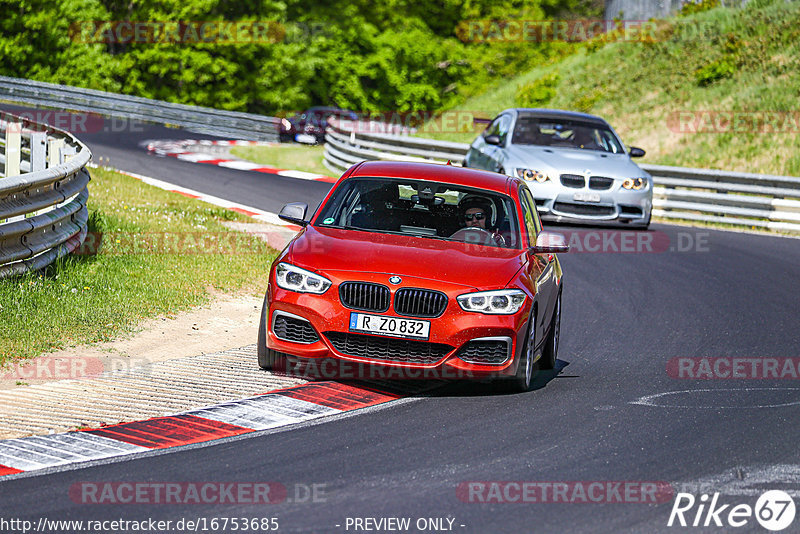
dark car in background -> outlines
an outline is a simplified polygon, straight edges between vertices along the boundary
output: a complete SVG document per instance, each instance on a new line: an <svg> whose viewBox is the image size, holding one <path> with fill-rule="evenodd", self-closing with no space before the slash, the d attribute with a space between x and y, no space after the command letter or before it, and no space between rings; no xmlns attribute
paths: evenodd
<svg viewBox="0 0 800 534"><path fill-rule="evenodd" d="M330 106L317 106L288 118L281 119L280 130L280 140L284 142L293 140L299 142L309 144L319 144L323 142L328 118L332 117L347 120L358 120L357 114L352 111Z"/></svg>

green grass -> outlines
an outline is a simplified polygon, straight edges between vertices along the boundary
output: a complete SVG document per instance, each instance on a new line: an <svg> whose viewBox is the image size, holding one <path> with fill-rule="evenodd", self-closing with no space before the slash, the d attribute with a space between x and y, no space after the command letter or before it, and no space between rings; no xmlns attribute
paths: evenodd
<svg viewBox="0 0 800 534"><path fill-rule="evenodd" d="M481 112L492 116L504 109L521 105L517 100L520 88L546 78L558 80L552 96L543 106L598 114L609 120L627 144L647 149L646 163L794 175L800 175L798 95L800 91L800 69L796 66L800 52L800 3L777 0L755 0L742 9L719 8L658 22L652 42L587 43L575 54L499 82L480 95L465 101L456 109ZM677 125L677 113L682 112L766 112L795 113L795 123L779 133L751 133L746 130L726 133L701 133L681 132ZM476 134L450 132L428 136L454 141L471 142Z"/></svg>
<svg viewBox="0 0 800 534"><path fill-rule="evenodd" d="M277 168L297 170L326 175L333 174L323 163L323 145L311 146L287 143L273 146L235 147L230 151L234 156L257 163Z"/></svg>
<svg viewBox="0 0 800 534"><path fill-rule="evenodd" d="M134 330L143 319L174 314L209 301L213 292L262 292L266 285L270 264L276 253L257 238L227 229L221 222L225 220L250 220L243 215L146 185L132 178L108 170L94 169L89 187L90 231L103 233L98 254L69 255L43 271L0 281L0 363L35 356L45 352L81 343L107 341Z"/></svg>

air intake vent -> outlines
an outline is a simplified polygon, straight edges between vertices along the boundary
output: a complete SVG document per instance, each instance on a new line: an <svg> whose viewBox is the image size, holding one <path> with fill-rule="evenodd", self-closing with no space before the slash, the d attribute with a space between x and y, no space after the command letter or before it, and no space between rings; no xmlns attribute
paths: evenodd
<svg viewBox="0 0 800 534"><path fill-rule="evenodd" d="M405 316L424 317L437 317L444 312L448 302L448 298L444 293L429 290L409 288L401 288L396 291L394 299L394 308L397 313Z"/></svg>
<svg viewBox="0 0 800 534"><path fill-rule="evenodd" d="M446 356L453 349L450 345L412 340L381 337L341 332L325 332L324 334L336 350L346 355L370 359L397 362L421 364L434 364Z"/></svg>
<svg viewBox="0 0 800 534"><path fill-rule="evenodd" d="M384 312L389 309L390 293L389 288L383 285L363 282L344 282L339 287L339 293L341 302L344 306L352 309L379 312Z"/></svg>
<svg viewBox="0 0 800 534"><path fill-rule="evenodd" d="M484 340L473 340L465 344L459 351L457 355L460 359L466 362L478 364L501 364L506 362L509 358L509 341L501 339L486 339Z"/></svg>
<svg viewBox="0 0 800 534"><path fill-rule="evenodd" d="M638 217L643 217L643 211L640 207L632 206L628 206L620 205L619 207L621 216L622 215Z"/></svg>
<svg viewBox="0 0 800 534"><path fill-rule="evenodd" d="M308 344L318 341L319 337L309 322L305 320L276 313L273 323L273 332L277 338L285 341Z"/></svg>
<svg viewBox="0 0 800 534"><path fill-rule="evenodd" d="M553 211L570 215L606 216L614 215L616 209L612 206L606 206L591 204L576 204L556 202L553 207Z"/></svg>

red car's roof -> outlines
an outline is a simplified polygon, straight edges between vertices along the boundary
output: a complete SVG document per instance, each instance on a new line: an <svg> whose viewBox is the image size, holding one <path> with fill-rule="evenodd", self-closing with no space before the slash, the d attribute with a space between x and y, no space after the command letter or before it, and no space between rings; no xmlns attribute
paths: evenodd
<svg viewBox="0 0 800 534"><path fill-rule="evenodd" d="M447 165L430 163L410 162L366 161L359 165L350 176L371 177L390 177L428 180L484 189L506 194L508 181L514 179L504 175L490 172Z"/></svg>

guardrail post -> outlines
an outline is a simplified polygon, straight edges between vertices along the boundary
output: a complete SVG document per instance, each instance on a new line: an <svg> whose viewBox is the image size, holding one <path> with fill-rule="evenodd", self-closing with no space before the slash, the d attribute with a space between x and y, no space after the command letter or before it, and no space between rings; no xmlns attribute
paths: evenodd
<svg viewBox="0 0 800 534"><path fill-rule="evenodd" d="M21 136L22 124L17 122L9 122L6 127L5 146L5 177L17 176L20 175L21 147Z"/></svg>
<svg viewBox="0 0 800 534"><path fill-rule="evenodd" d="M32 172L43 170L46 168L47 135L43 132L31 132L30 141L31 157L30 155L31 171Z"/></svg>
<svg viewBox="0 0 800 534"><path fill-rule="evenodd" d="M59 165L63 162L63 158L62 149L64 146L64 139L50 139L48 145L47 164L48 168L53 167Z"/></svg>

